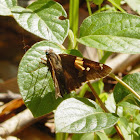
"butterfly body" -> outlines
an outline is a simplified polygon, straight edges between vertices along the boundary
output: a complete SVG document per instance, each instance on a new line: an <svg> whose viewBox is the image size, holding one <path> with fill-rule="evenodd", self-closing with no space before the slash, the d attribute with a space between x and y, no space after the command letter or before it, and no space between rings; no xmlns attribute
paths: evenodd
<svg viewBox="0 0 140 140"><path fill-rule="evenodd" d="M78 88L82 85L82 83L90 80L94 80L100 78L102 78L106 76L111 72L111 68L106 65L93 61L83 58L71 55L65 54L56 54L50 50L46 52L47 62L47 64L51 73L54 82L55 88L55 92L56 98L61 97L66 93L68 93Z"/></svg>

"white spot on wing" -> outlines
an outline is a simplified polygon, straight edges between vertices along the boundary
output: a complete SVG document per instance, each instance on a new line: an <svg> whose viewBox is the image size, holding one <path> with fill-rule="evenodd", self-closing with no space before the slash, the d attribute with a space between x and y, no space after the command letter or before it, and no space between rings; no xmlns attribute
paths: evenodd
<svg viewBox="0 0 140 140"><path fill-rule="evenodd" d="M89 71L90 69L90 67L87 67L86 70Z"/></svg>
<svg viewBox="0 0 140 140"><path fill-rule="evenodd" d="M76 57L76 60L78 60L82 61L84 59L80 57Z"/></svg>
<svg viewBox="0 0 140 140"><path fill-rule="evenodd" d="M102 71L103 69L103 64L99 64L99 65L101 69Z"/></svg>

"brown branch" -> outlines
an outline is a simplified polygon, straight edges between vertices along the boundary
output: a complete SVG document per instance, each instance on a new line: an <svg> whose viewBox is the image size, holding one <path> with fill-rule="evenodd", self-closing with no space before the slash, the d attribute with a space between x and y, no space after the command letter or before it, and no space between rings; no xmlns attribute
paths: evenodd
<svg viewBox="0 0 140 140"><path fill-rule="evenodd" d="M106 108L104 104L99 97L95 91L89 81L88 83L87 83L93 94L100 104L102 109L107 113L109 113L108 109ZM117 132L121 139L122 140L124 140L124 138L118 126L116 125L114 125L115 128Z"/></svg>
<svg viewBox="0 0 140 140"><path fill-rule="evenodd" d="M49 114L42 116L38 118L34 118L29 109L27 109L23 111L15 116L4 122L0 124L0 135L1 137L5 137L10 135L14 135L19 132L25 128L38 121L39 120L40 120L49 115Z"/></svg>
<svg viewBox="0 0 140 140"><path fill-rule="evenodd" d="M112 68L113 69L112 72L115 73L122 72L127 69L128 66L133 66L137 64L135 63L139 63L140 59L140 55L138 54L120 54L118 55L106 63L106 64Z"/></svg>
<svg viewBox="0 0 140 140"><path fill-rule="evenodd" d="M0 101L5 102L6 102L10 101L14 99L18 99L21 98L21 95L17 93L14 93L10 91L7 92L9 93L0 93Z"/></svg>
<svg viewBox="0 0 140 140"><path fill-rule="evenodd" d="M98 101L100 103L101 107L105 112L109 113L109 112L105 106L104 104L96 93L91 84L90 83L89 81L88 83L87 83L91 90L94 96Z"/></svg>

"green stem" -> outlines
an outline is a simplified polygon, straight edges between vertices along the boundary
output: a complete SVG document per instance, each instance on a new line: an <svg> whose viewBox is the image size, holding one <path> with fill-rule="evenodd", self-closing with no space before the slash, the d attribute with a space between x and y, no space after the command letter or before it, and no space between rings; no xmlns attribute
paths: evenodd
<svg viewBox="0 0 140 140"><path fill-rule="evenodd" d="M107 0L111 3L113 3L111 4L122 12L125 13L127 12L124 10L117 4L112 0Z"/></svg>
<svg viewBox="0 0 140 140"><path fill-rule="evenodd" d="M117 10L113 7L107 6L102 7L99 11L99 9L94 12L93 14L98 13L102 11L110 10L113 9L111 10L116 12Z"/></svg>
<svg viewBox="0 0 140 140"><path fill-rule="evenodd" d="M74 47L75 44L74 43L74 35L71 29L69 29L68 35L69 43L68 45L68 49L74 49L75 45Z"/></svg>
<svg viewBox="0 0 140 140"><path fill-rule="evenodd" d="M112 73L111 72L109 76L116 80L117 81L125 87L135 95L133 96L136 96L140 101L140 96L128 85L116 76Z"/></svg>
<svg viewBox="0 0 140 140"><path fill-rule="evenodd" d="M74 44L76 50L78 47L76 41L77 43L76 39L78 34L78 30L79 16L79 0L70 0L70 6L69 10L70 8L69 13L70 27L70 28L73 32L74 36Z"/></svg>
<svg viewBox="0 0 140 140"><path fill-rule="evenodd" d="M101 4L99 4L98 6L100 13L101 11Z"/></svg>
<svg viewBox="0 0 140 140"><path fill-rule="evenodd" d="M105 51L98 49L97 49L98 57L98 58L100 61L103 56L104 52Z"/></svg>
<svg viewBox="0 0 140 140"><path fill-rule="evenodd" d="M91 17L92 14L91 7L90 6L90 2L87 0L87 4L88 12Z"/></svg>

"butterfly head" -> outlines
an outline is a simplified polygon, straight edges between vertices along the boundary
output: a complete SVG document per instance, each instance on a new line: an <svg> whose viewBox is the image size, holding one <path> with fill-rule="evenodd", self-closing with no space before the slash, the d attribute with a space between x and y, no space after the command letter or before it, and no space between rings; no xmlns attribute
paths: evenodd
<svg viewBox="0 0 140 140"><path fill-rule="evenodd" d="M50 50L46 50L45 53L47 58L51 56L53 53L54 55L53 50L49 49Z"/></svg>
<svg viewBox="0 0 140 140"><path fill-rule="evenodd" d="M45 52L46 54L47 57L49 54L49 52L48 51Z"/></svg>

